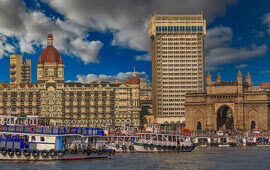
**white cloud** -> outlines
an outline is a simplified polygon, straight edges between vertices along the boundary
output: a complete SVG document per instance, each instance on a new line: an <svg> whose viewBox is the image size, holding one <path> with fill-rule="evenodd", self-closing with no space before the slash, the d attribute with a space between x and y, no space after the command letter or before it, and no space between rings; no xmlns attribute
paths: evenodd
<svg viewBox="0 0 270 170"><path fill-rule="evenodd" d="M232 41L233 32L231 28L230 27L218 26L208 30L207 29L207 33L205 39L205 49L213 49L219 47L224 47L229 46L231 41Z"/></svg>
<svg viewBox="0 0 270 170"><path fill-rule="evenodd" d="M78 38L73 40L72 40L70 44L70 47L69 52L70 50L72 55L73 54L77 56L86 64L87 64L90 62L98 62L97 56L103 44L99 41L90 41L92 42L83 41L82 39Z"/></svg>
<svg viewBox="0 0 270 170"><path fill-rule="evenodd" d="M123 73L121 72L116 75L109 75L101 74L97 75L95 74L81 75L77 75L77 82L85 83L89 83L93 81L99 81L112 82L117 80L119 81L123 81L129 78L133 75L133 72L129 72ZM147 80L148 79L148 75L144 72L136 72L137 77L140 78Z"/></svg>
<svg viewBox="0 0 270 170"><path fill-rule="evenodd" d="M208 30L208 34L206 35L205 42L206 46L205 44L206 50L205 48L206 58L206 67L208 68L213 67L217 67L221 65L228 64L236 63L241 61L245 61L259 56L265 55L268 49L268 48L265 44L259 45L253 44L247 47L234 48L230 47L231 45L232 40L233 32L230 27L218 26Z"/></svg>
<svg viewBox="0 0 270 170"><path fill-rule="evenodd" d="M246 68L250 65L244 64L239 64L241 65L236 65L235 68L238 69Z"/></svg>
<svg viewBox="0 0 270 170"><path fill-rule="evenodd" d="M99 51L102 46L102 42L98 41L90 41L84 40L88 30L82 26L75 23L69 20L68 19L64 21L57 19L47 17L46 15L39 11L32 11L26 8L25 4L21 1L17 0L10 1L8 0L0 1L0 33L6 36L16 38L18 41L18 46L21 52L32 53L35 51L34 46L45 46L46 42L46 36L51 29L54 36L54 46L62 52L64 53L71 54L80 59L86 64L90 62L97 62L99 58L97 58ZM5 53L0 53L1 56L5 55Z"/></svg>
<svg viewBox="0 0 270 170"><path fill-rule="evenodd" d="M7 37L1 34L0 35L0 59L5 55L7 55L11 53L14 53L15 51L15 47L9 44L8 45Z"/></svg>
<svg viewBox="0 0 270 170"><path fill-rule="evenodd" d="M261 74L269 74L270 72L270 70L265 70L261 71Z"/></svg>
<svg viewBox="0 0 270 170"><path fill-rule="evenodd" d="M144 54L146 55L139 55L134 58L138 61L152 61L152 57L148 54Z"/></svg>
<svg viewBox="0 0 270 170"><path fill-rule="evenodd" d="M268 26L268 30L267 30L269 34L270 32L270 13L266 13L268 14L264 14L262 18L262 23L267 25Z"/></svg>
<svg viewBox="0 0 270 170"><path fill-rule="evenodd" d="M113 44L118 45L125 46L133 49L145 51L150 51L150 41L147 34L147 23L151 16L155 11L159 14L173 14L198 13L204 10L204 14L210 23L215 17L224 15L227 6L235 4L238 0L224 0L220 1L214 0L162 0L115 0L111 1L105 0L75 0L44 0L53 8L58 12L65 16L65 18L73 22L89 29L92 29L100 31L109 31L113 33Z"/></svg>

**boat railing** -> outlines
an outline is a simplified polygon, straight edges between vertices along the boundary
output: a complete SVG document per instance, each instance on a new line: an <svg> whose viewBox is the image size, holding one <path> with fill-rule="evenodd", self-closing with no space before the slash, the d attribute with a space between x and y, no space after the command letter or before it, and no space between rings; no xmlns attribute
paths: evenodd
<svg viewBox="0 0 270 170"><path fill-rule="evenodd" d="M99 128L78 127L62 127L44 126L30 126L12 125L1 125L0 128L0 132L5 132L24 133L31 133L40 134L57 135L76 134L80 135L91 136L104 136L104 132L103 129Z"/></svg>

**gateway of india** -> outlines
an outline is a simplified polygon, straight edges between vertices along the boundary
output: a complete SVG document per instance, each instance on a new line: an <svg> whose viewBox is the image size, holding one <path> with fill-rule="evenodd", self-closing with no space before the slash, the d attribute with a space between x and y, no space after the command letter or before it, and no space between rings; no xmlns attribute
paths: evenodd
<svg viewBox="0 0 270 170"><path fill-rule="evenodd" d="M64 64L61 56L59 52L53 45L53 37L50 33L47 38L47 46L40 54L37 66L37 83L31 83L31 61L27 60L24 64L15 57L19 55L11 55L10 64L10 84L6 83L0 83L0 115L8 115L15 113L22 115L38 115L44 124L53 125L79 126L100 127L104 128L108 127L112 127L119 131L121 127L128 125L138 128L140 124L139 117L140 108L139 103L139 89L140 79L137 78L135 71L132 77L123 82L92 82L88 84L84 84L77 82L64 82Z"/></svg>
<svg viewBox="0 0 270 170"><path fill-rule="evenodd" d="M255 128L263 130L268 130L270 127L270 92L266 90L262 90L258 89L252 84L251 76L248 72L244 83L242 75L238 70L237 77L237 81L222 81L219 73L216 78L216 82L212 82L212 77L209 72L206 78L206 93L195 93L186 95L186 101L185 105L186 109L186 128L193 131L196 130L239 130L244 131L251 130Z"/></svg>

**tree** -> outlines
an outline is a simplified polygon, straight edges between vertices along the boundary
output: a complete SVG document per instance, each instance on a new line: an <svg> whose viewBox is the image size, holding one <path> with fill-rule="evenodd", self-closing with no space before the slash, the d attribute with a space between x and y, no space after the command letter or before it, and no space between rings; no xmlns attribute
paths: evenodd
<svg viewBox="0 0 270 170"><path fill-rule="evenodd" d="M143 127L146 122L146 120L144 116L149 115L149 113L147 109L146 108L142 108L140 112L140 119L141 127Z"/></svg>

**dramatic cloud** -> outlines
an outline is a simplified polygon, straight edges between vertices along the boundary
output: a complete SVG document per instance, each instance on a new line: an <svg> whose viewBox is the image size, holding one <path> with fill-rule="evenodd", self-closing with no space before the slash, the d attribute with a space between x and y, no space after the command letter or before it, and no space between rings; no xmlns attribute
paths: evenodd
<svg viewBox="0 0 270 170"><path fill-rule="evenodd" d="M7 43L7 37L1 34L0 35L0 59L5 55L7 55L11 53L14 53L15 51L15 50L14 46L11 45Z"/></svg>
<svg viewBox="0 0 270 170"><path fill-rule="evenodd" d="M44 46L46 43L46 37L50 29L54 35L54 43L57 49L58 49L62 52L73 55L79 58L86 64L90 62L98 62L97 56L102 45L101 41L88 41L85 39L87 34L87 29L67 19L63 21L59 19L51 18L48 17L43 13L39 11L32 11L26 8L25 4L21 1L17 0L9 1L11 0L2 0L0 3L0 34L3 34L5 36L14 38L18 40L18 45L20 52L33 53L35 49L33 48L36 46ZM0 41L7 44L8 42L1 39ZM5 53L0 53L1 56L5 55Z"/></svg>
<svg viewBox="0 0 270 170"><path fill-rule="evenodd" d="M136 60L141 61L152 61L152 57L148 54L144 54L146 55L139 55L135 57Z"/></svg>
<svg viewBox="0 0 270 170"><path fill-rule="evenodd" d="M99 81L112 82L117 80L118 81L123 81L129 78L133 75L133 72L129 72L123 73L121 72L116 75L109 75L101 74L97 75L95 74L81 75L77 75L77 82L85 83L89 83L93 81ZM144 72L136 72L137 77L140 78L145 79L143 80L148 80L148 75Z"/></svg>
<svg viewBox="0 0 270 170"><path fill-rule="evenodd" d="M241 64L234 67L237 69L247 68L249 65L245 64Z"/></svg>
<svg viewBox="0 0 270 170"><path fill-rule="evenodd" d="M208 30L208 32L205 39L206 65L207 68L215 68L220 65L236 63L242 61L244 61L266 54L266 53L268 49L266 45L265 44L261 45L252 44L250 47L246 47L234 48L230 47L232 40L233 35L233 31L228 27L218 26Z"/></svg>
<svg viewBox="0 0 270 170"><path fill-rule="evenodd" d="M194 14L204 11L205 18L206 17L210 23L215 17L224 15L227 6L235 4L237 0L180 0L115 0L111 1L105 0L65 0L43 0L46 2L54 9L61 14L67 19L83 27L99 31L109 31L113 33L113 45L119 45L129 47L133 49L144 51L150 51L150 44L147 32L147 24L154 12L154 11L159 14L183 14L187 13Z"/></svg>

